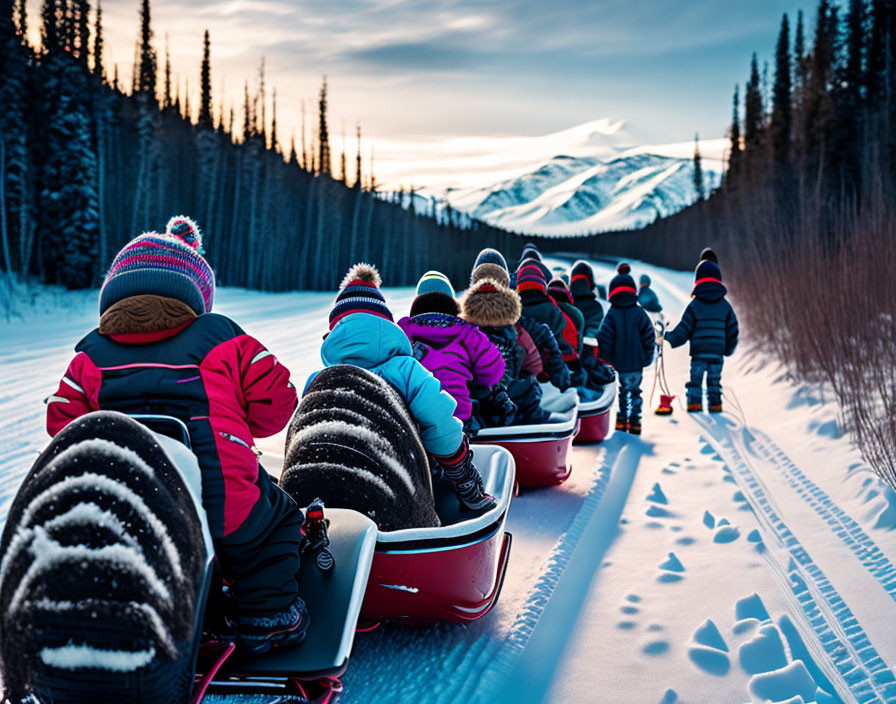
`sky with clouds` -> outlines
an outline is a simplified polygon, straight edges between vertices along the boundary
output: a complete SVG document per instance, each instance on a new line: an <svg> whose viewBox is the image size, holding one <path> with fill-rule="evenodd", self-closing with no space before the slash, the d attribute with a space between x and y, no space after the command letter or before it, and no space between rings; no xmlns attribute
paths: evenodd
<svg viewBox="0 0 896 704"><path fill-rule="evenodd" d="M325 73L330 84L331 128L339 152L343 127L351 135L357 122L374 147L380 180L409 183L433 178L439 164L453 161L456 148L487 160L493 146L504 149L516 139L561 134L576 126L604 119L625 122L615 139L623 135L630 145L689 141L697 131L706 138L722 136L730 118L730 101L734 83L745 80L751 52L771 60L782 13L812 6L778 0L753 0L737 3L716 0L152 0L155 45L163 56L167 34L175 74L196 91L203 29L210 29L215 99L241 104L243 82L254 81L258 64L265 57L268 87L276 87L281 140L287 141L300 124L302 100L313 101ZM140 0L103 0L107 61L117 63L122 78L130 77ZM38 0L29 0L32 30L36 30ZM462 168L446 168L443 178L462 178Z"/></svg>

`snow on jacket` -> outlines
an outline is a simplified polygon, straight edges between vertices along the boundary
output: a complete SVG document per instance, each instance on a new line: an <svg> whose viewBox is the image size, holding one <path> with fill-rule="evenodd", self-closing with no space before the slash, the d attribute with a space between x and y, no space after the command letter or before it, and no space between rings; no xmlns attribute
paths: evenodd
<svg viewBox="0 0 896 704"><path fill-rule="evenodd" d="M633 293L630 300L626 299L622 305L613 303L603 320L597 338L600 358L615 368L617 372L631 372L640 371L652 363L655 344L655 333L652 322L646 312L635 302Z"/></svg>
<svg viewBox="0 0 896 704"><path fill-rule="evenodd" d="M469 419L472 411L470 386L491 387L499 383L505 372L505 362L498 349L478 327L455 316L442 313L424 313L413 317L404 317L397 323L411 341L415 358L439 380L443 390L448 392L458 404L453 414L462 421Z"/></svg>
<svg viewBox="0 0 896 704"><path fill-rule="evenodd" d="M273 435L286 426L298 402L289 371L260 343L223 315L208 313L171 329L157 332L104 335L97 328L81 340L55 395L48 399L47 429L52 437L75 418L95 410L112 410L130 414L163 414L175 416L187 424L203 477L203 500L213 538L262 533L270 521L269 480L252 450L253 438Z"/></svg>
<svg viewBox="0 0 896 704"><path fill-rule="evenodd" d="M739 329L738 320L732 307L724 296L724 292L712 291L705 292L697 291L685 310L678 325L665 335L665 340L675 349L690 340L690 354L691 358L714 362L722 362L724 356L730 356L734 351L738 341Z"/></svg>
<svg viewBox="0 0 896 704"><path fill-rule="evenodd" d="M420 427L421 437L427 450L435 455L448 456L458 450L463 440L462 424L454 415L456 401L442 389L438 380L414 358L410 341L400 327L384 318L364 313L355 313L341 319L328 335L321 348L321 360L326 367L342 364L349 364L363 368L375 373L396 388L407 403L412 414Z"/></svg>
<svg viewBox="0 0 896 704"><path fill-rule="evenodd" d="M643 274L640 281L644 282L639 286L638 300L641 307L650 312L658 313L663 310L657 295L650 286L650 278Z"/></svg>
<svg viewBox="0 0 896 704"><path fill-rule="evenodd" d="M520 375L524 354L519 348L518 334L515 325L521 315L521 305L518 294L494 279L486 277L474 282L461 299L461 317L469 323L476 325L499 351L504 361L505 371L499 383L505 388Z"/></svg>

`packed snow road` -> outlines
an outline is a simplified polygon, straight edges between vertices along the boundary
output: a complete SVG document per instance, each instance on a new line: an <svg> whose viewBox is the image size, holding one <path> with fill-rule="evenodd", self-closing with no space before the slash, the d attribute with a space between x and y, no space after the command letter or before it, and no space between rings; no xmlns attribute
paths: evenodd
<svg viewBox="0 0 896 704"><path fill-rule="evenodd" d="M837 430L836 409L814 388L792 386L779 370L742 348L724 370L726 412L721 416L687 416L678 404L671 419L646 414L642 439L616 433L599 446L574 448L572 477L560 487L524 492L512 502L507 524L515 539L503 592L495 610L479 623L412 629L389 626L358 636L345 684L344 702L562 701L637 702L896 702L896 636L896 496L880 483ZM46 442L43 398L51 394L71 355L72 346L95 322L95 295L45 293L25 319L3 324L0 408L0 516L4 516L22 477ZM293 372L298 386L319 364L318 352L333 295L316 293L267 295L222 288L215 306L265 343ZM635 264L632 273L649 272L669 320L675 323L688 299L691 275ZM666 351L666 372L674 391L682 393L688 363L686 350ZM389 290L389 305L397 314L409 309L411 290ZM260 443L264 451L282 453L282 437ZM653 370L645 370L645 401L649 401ZM612 273L608 265L597 265L605 279Z"/></svg>

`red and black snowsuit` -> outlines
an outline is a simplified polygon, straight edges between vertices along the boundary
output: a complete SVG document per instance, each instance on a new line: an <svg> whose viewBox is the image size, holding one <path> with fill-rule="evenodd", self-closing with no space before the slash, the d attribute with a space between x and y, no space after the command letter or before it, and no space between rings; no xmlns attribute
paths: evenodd
<svg viewBox="0 0 896 704"><path fill-rule="evenodd" d="M301 511L260 466L252 448L253 438L273 435L286 426L298 402L289 372L268 350L228 318L211 312L171 329L157 332L103 335L96 328L81 341L55 395L48 399L47 429L52 437L76 417L97 410L112 410L130 414L167 414L186 422L202 474L202 497L217 555L225 575L232 578L236 606L241 613L263 615L290 607L297 595Z"/></svg>

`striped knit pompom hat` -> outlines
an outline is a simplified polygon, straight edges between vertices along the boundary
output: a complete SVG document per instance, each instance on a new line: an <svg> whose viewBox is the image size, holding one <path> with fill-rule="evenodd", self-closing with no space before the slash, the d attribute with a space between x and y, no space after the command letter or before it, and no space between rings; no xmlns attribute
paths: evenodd
<svg viewBox="0 0 896 704"><path fill-rule="evenodd" d="M416 290L416 297L412 303L409 315L413 317L428 313L439 313L454 316L459 315L460 310L454 289L450 281L443 273L432 270L425 273L419 281Z"/></svg>
<svg viewBox="0 0 896 704"><path fill-rule="evenodd" d="M215 278L212 268L201 253L202 239L198 226L186 216L178 216L169 221L165 234L150 232L138 236L123 247L113 261L100 292L100 315L119 302L132 296L151 295L176 299L186 304L198 315L212 311L215 289Z"/></svg>
<svg viewBox="0 0 896 704"><path fill-rule="evenodd" d="M338 322L347 316L356 313L368 313L385 319L394 322L392 314L386 305L385 300L379 288L382 282L379 272L374 266L364 263L359 263L350 268L340 286L340 290L329 316L329 327L331 331Z"/></svg>
<svg viewBox="0 0 896 704"><path fill-rule="evenodd" d="M516 273L516 289L520 294L530 291L534 291L543 295L547 295L547 279L542 268L536 262L526 260L518 269Z"/></svg>

